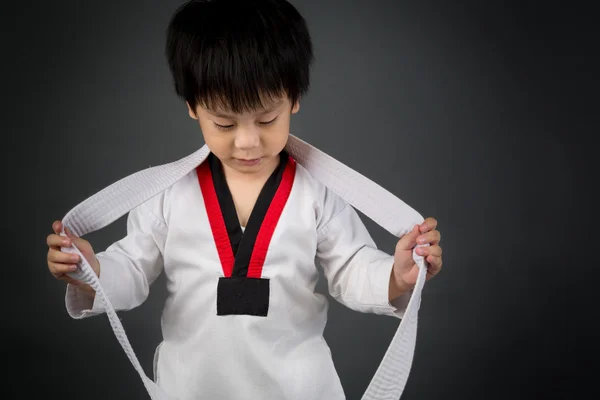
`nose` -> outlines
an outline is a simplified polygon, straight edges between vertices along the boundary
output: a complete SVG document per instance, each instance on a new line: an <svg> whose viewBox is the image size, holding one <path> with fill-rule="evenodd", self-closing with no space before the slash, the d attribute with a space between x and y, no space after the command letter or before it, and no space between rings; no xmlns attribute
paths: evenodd
<svg viewBox="0 0 600 400"><path fill-rule="evenodd" d="M249 127L244 127L237 130L235 138L235 146L242 150L248 150L253 149L259 146L260 140L259 130L257 128Z"/></svg>

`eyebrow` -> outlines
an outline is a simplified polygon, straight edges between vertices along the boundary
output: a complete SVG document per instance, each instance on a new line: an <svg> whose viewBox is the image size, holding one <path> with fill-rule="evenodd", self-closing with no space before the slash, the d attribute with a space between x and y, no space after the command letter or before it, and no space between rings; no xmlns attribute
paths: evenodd
<svg viewBox="0 0 600 400"><path fill-rule="evenodd" d="M260 114L266 114L271 112L282 105L283 104L283 100L271 104L267 107L263 108L259 113ZM236 115L227 114L225 113L212 110L207 110L209 113L217 117L228 119L235 119Z"/></svg>

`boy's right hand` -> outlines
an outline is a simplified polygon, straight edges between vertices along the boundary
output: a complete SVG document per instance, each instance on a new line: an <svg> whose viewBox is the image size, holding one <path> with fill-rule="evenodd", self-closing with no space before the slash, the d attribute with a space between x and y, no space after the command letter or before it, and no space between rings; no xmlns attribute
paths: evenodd
<svg viewBox="0 0 600 400"><path fill-rule="evenodd" d="M76 264L80 259L79 254L62 252L60 247L69 247L74 243L84 256L98 277L100 274L100 264L96 257L93 249L89 242L70 233L68 228L64 230L68 237L60 236L62 229L62 221L55 221L52 226L54 233L47 236L47 244L49 247L47 258L48 267L52 275L56 278L76 286L91 297L95 297L95 292L92 287L67 275L67 273L72 272L76 270Z"/></svg>

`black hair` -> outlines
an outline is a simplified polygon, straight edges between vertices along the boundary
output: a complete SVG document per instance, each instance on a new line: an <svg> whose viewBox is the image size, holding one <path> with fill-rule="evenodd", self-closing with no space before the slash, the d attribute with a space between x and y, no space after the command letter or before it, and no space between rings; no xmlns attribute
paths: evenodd
<svg viewBox="0 0 600 400"><path fill-rule="evenodd" d="M262 109L266 102L286 94L293 104L308 91L310 83L310 68L314 58L310 34L305 20L295 7L285 0L191 0L179 7L170 20L167 31L166 55L177 95L189 103L194 111L199 104L212 110L217 107L237 113Z"/></svg>

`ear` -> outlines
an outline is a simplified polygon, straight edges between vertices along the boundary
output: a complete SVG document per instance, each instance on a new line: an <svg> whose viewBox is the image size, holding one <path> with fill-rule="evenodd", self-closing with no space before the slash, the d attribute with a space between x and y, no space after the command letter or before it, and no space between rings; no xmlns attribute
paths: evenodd
<svg viewBox="0 0 600 400"><path fill-rule="evenodd" d="M291 112L292 114L296 114L299 111L300 107L300 99L298 99L292 108Z"/></svg>
<svg viewBox="0 0 600 400"><path fill-rule="evenodd" d="M188 107L188 112L189 116L193 119L198 120L198 116L197 116L195 111L191 108L190 104L186 101L187 109Z"/></svg>

